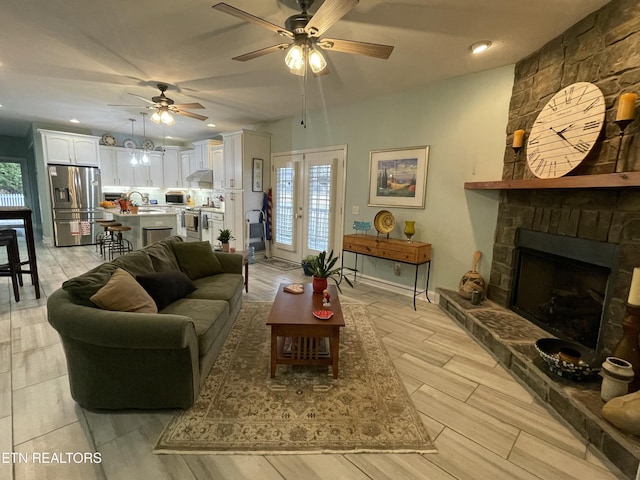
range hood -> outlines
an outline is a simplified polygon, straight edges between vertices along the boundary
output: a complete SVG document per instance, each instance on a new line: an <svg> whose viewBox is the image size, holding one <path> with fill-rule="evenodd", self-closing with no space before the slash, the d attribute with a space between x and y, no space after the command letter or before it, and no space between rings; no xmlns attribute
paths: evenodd
<svg viewBox="0 0 640 480"><path fill-rule="evenodd" d="M207 183L213 184L213 170L209 169L204 169L195 171L185 178L189 182Z"/></svg>

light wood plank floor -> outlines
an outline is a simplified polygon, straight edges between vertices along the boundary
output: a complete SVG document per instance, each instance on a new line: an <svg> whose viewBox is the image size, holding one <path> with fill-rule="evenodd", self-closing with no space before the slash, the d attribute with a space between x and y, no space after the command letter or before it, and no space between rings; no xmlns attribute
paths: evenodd
<svg viewBox="0 0 640 480"><path fill-rule="evenodd" d="M80 274L102 262L92 247L52 248L38 247L38 262L42 280L43 299L36 300L28 280L21 290L22 301L14 303L8 277L0 278L0 479L80 479L137 480L180 479L284 479L289 480L332 479L492 479L542 479L547 480L624 478L615 468L524 388L486 351L434 305L422 300L414 312L411 297L381 287L358 283L353 290L345 286L342 303L364 303L439 452L431 455L391 454L251 456L197 455L153 455L151 449L173 412L98 414L83 410L70 398L64 355L56 332L46 322L46 297L66 279ZM244 301L271 301L280 282L308 281L300 269L284 272L258 263L250 267L250 291ZM64 456L68 452L100 452L102 463L76 463ZM66 463L45 463L45 455L62 454ZM42 453L40 463L33 461L33 453ZM15 462L8 461L12 451Z"/></svg>

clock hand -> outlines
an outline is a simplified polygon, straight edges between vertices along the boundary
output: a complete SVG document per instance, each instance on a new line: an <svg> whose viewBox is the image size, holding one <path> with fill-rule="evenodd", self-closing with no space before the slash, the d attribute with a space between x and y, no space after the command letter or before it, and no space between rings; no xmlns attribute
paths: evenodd
<svg viewBox="0 0 640 480"><path fill-rule="evenodd" d="M561 134L573 126L574 125L573 123L569 125L558 132L556 133Z"/></svg>
<svg viewBox="0 0 640 480"><path fill-rule="evenodd" d="M559 136L564 140L568 142L568 141L564 136L562 133L564 130L560 131L561 132L556 131L553 127L549 127L550 131L551 130Z"/></svg>

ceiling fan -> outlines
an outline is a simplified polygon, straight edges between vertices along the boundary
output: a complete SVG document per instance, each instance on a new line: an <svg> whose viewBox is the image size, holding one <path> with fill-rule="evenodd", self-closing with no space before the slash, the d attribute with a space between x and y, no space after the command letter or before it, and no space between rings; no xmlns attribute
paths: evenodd
<svg viewBox="0 0 640 480"><path fill-rule="evenodd" d="M185 109L204 109L205 107L198 103L175 104L174 100L166 96L165 92L168 88L168 84L158 83L157 87L160 91L160 95L152 97L151 100L136 94L128 93L152 105L145 107L155 111L150 117L153 123L171 125L176 124L172 114L176 114L192 118L203 121L208 119L208 117L186 111ZM138 105L108 105L113 106L138 107Z"/></svg>
<svg viewBox="0 0 640 480"><path fill-rule="evenodd" d="M232 60L246 61L281 50L288 50L285 62L293 74L305 75L307 63L315 76L328 73L326 60L317 48L384 59L388 59L394 48L393 46L355 41L330 38L319 37L358 4L359 0L325 0L314 15L307 13L315 0L296 0L301 12L293 15L286 19L284 28L229 5L225 3L219 3L211 7L218 10L263 27L291 40L291 43L282 43L237 56Z"/></svg>

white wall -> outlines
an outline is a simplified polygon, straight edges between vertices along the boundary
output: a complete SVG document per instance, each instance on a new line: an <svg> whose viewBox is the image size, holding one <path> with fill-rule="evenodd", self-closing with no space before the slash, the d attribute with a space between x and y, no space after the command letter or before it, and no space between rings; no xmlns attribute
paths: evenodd
<svg viewBox="0 0 640 480"><path fill-rule="evenodd" d="M371 221L381 207L368 207L369 152L373 150L424 145L430 145L425 209L386 208L394 214L397 225L391 237L402 238L403 220L416 220L416 234L414 240L431 243L433 248L430 290L440 287L457 289L459 279L471 266L473 252L477 249L483 252L479 270L488 281L498 204L498 192L464 191L463 184L467 181L497 180L501 178L509 103L513 84L513 66L508 66L356 104L308 114L306 130L300 126L300 118L286 119L262 125L261 129L272 132L272 153L343 144L348 144L345 233L353 233L352 224L354 220ZM402 265L400 277L394 276L392 261L369 259L363 265L363 274L407 285L413 285L414 268ZM351 215L352 206L360 206L360 215ZM296 94L292 92L292 101L300 101ZM347 261L352 262L353 254L347 254Z"/></svg>

